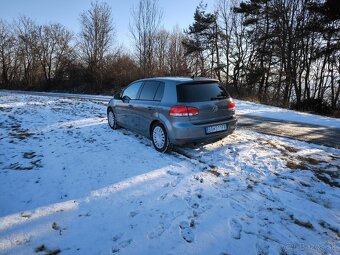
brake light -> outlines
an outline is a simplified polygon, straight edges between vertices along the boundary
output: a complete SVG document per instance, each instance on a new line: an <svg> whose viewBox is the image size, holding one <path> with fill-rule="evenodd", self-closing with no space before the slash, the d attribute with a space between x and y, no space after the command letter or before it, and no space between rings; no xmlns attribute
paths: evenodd
<svg viewBox="0 0 340 255"><path fill-rule="evenodd" d="M235 109L236 105L234 101L230 101L228 104L228 109Z"/></svg>
<svg viewBox="0 0 340 255"><path fill-rule="evenodd" d="M197 108L193 107L187 107L189 117L190 116L198 115L199 111Z"/></svg>
<svg viewBox="0 0 340 255"><path fill-rule="evenodd" d="M174 106L170 109L169 114L172 116L193 116L198 114L199 112L199 110L197 108L188 106Z"/></svg>

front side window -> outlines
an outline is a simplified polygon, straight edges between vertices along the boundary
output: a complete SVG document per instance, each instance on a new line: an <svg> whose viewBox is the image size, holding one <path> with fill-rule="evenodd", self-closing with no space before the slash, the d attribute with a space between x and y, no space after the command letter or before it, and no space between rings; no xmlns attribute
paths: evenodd
<svg viewBox="0 0 340 255"><path fill-rule="evenodd" d="M136 99L140 88L142 84L142 82L137 82L135 83L134 83L125 89L122 96L124 99L124 97L130 99L130 100L134 100Z"/></svg>

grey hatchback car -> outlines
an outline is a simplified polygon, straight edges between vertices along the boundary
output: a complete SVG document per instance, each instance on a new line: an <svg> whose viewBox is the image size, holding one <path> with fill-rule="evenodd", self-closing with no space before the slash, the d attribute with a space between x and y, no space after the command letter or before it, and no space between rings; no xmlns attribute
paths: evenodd
<svg viewBox="0 0 340 255"><path fill-rule="evenodd" d="M145 136L151 139L155 149L160 152L165 152L169 150L172 145L181 145L192 142L204 142L224 137L232 133L236 127L237 119L235 116L235 103L224 88L216 80L205 78L188 78L165 77L161 78L151 78L139 80L132 83L120 93L114 95L114 98L109 101L107 109L108 124L113 130L120 126L129 129Z"/></svg>

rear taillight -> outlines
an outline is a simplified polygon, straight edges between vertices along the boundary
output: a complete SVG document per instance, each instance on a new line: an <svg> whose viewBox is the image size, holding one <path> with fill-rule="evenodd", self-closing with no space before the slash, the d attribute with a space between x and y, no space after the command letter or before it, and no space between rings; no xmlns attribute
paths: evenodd
<svg viewBox="0 0 340 255"><path fill-rule="evenodd" d="M235 109L236 105L234 101L230 101L228 104L228 109Z"/></svg>
<svg viewBox="0 0 340 255"><path fill-rule="evenodd" d="M197 108L188 106L174 106L170 109L169 114L172 116L193 116L198 114L199 112L199 110Z"/></svg>
<svg viewBox="0 0 340 255"><path fill-rule="evenodd" d="M188 105L187 109L188 111L188 115L191 116L198 115L199 111L198 109L194 107L189 107Z"/></svg>

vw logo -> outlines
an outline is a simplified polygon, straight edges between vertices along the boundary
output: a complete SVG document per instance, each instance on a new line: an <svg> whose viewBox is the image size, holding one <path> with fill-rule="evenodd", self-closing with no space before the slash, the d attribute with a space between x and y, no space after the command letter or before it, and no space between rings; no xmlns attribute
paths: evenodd
<svg viewBox="0 0 340 255"><path fill-rule="evenodd" d="M213 105L212 108L212 112L217 112L218 110L218 106L217 105Z"/></svg>

